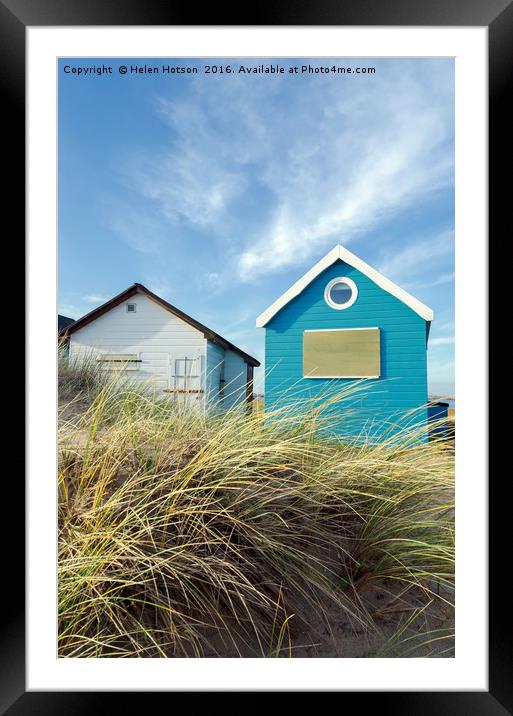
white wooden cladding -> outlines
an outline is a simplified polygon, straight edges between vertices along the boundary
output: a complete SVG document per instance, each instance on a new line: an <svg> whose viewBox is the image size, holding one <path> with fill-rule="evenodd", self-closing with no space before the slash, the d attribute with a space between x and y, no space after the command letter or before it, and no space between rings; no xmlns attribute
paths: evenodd
<svg viewBox="0 0 513 716"><path fill-rule="evenodd" d="M138 370L140 361L138 353L104 353L96 359L100 363L103 370L112 370L116 371L125 370Z"/></svg>
<svg viewBox="0 0 513 716"><path fill-rule="evenodd" d="M138 368L131 374L138 380L149 382L158 389L164 390L174 386L170 384L170 360L188 358L192 359L203 358L206 352L206 340L203 333L181 319L165 310L143 294L138 294L136 299L129 299L84 326L70 336L70 356L88 355L92 352L130 355L137 354L141 362L136 364ZM135 313L127 313L126 304L136 302L137 309Z"/></svg>
<svg viewBox="0 0 513 716"><path fill-rule="evenodd" d="M76 358L82 356L87 357L94 353L106 370L133 370L129 377L146 383L179 404L196 408L205 406L207 397L209 405L222 404L228 407L245 401L246 365L243 358L233 351L228 351L204 337L203 333L178 317L170 313L144 295L138 294L136 300L136 313L127 313L126 305L131 299L120 304L74 332L70 338L70 356Z"/></svg>

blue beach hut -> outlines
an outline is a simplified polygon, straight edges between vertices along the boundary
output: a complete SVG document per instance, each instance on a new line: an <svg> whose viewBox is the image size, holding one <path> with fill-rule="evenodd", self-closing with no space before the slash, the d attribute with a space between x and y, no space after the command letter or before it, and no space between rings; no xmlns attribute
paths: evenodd
<svg viewBox="0 0 513 716"><path fill-rule="evenodd" d="M428 418L427 347L430 325L434 317L432 310L343 247L337 245L284 293L257 318L256 326L265 328L265 411L290 404L296 407L307 401L323 401L334 392L348 393L339 403L334 401L329 418L330 426L337 435L358 435L370 439L392 434L412 421L425 424Z"/></svg>

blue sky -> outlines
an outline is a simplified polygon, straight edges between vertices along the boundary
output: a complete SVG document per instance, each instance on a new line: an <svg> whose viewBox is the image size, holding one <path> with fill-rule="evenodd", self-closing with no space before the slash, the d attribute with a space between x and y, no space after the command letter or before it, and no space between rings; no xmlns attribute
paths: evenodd
<svg viewBox="0 0 513 716"><path fill-rule="evenodd" d="M234 67L233 74L203 74L205 60L97 59L59 60L59 313L76 318L138 281L263 361L264 330L255 328L255 317L338 242L435 310L428 353L430 393L436 395L454 393L454 67L452 59L225 60L207 61ZM198 74L119 74L121 64L158 66L165 64L197 67ZM289 74L289 67L302 66L376 67L376 74ZM278 64L288 70L282 75L238 74L239 65ZM113 74L79 76L64 72L64 67L103 65L112 66Z"/></svg>

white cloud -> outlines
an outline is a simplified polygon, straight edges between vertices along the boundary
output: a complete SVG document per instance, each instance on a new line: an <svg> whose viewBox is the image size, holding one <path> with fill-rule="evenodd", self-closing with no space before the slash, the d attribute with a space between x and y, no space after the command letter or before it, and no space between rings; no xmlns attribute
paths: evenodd
<svg viewBox="0 0 513 716"><path fill-rule="evenodd" d="M428 375L430 390L432 392L435 388L435 384L443 384L447 387L442 392L450 392L454 391L454 361L450 360L440 361L435 361L429 357L429 350L428 353Z"/></svg>
<svg viewBox="0 0 513 716"><path fill-rule="evenodd" d="M436 101L436 89L410 78L393 87L386 81L373 93L352 89L357 96L331 104L333 95L308 98L330 108L329 116L311 111L316 125L289 137L287 144L291 147L286 158L277 154L266 174L277 200L277 207L272 221L260 234L254 244L241 253L238 263L239 276L243 279L304 262L337 242L347 245L392 214L412 205L415 201L432 194L452 182L451 121L444 104Z"/></svg>
<svg viewBox="0 0 513 716"><path fill-rule="evenodd" d="M424 275L428 261L433 268L436 261L451 254L454 250L454 234L452 230L432 236L426 236L419 239L414 239L404 248L386 257L379 265L380 272L395 281L400 281L402 277L410 277L420 274ZM434 278L432 282L423 285L415 284L416 288L431 286L446 282L453 278L454 273L446 273Z"/></svg>
<svg viewBox="0 0 513 716"><path fill-rule="evenodd" d="M429 346L449 345L454 344L455 341L454 336L444 336L446 337L430 338L429 341Z"/></svg>
<svg viewBox="0 0 513 716"><path fill-rule="evenodd" d="M155 207L149 206L142 207L123 205L112 206L108 222L110 229L125 243L135 250L144 254L159 254L164 244L173 239L173 229L164 223L155 211Z"/></svg>
<svg viewBox="0 0 513 716"><path fill-rule="evenodd" d="M151 274L145 274L143 283L147 288L158 296L169 301L172 297L172 287L170 283L166 278L159 275Z"/></svg>
<svg viewBox="0 0 513 716"><path fill-rule="evenodd" d="M280 78L231 76L215 80L193 79L183 95L159 99L157 110L171 130L168 144L149 156L132 157L125 170L132 186L162 219L203 232L210 241L222 242L232 280L250 281L262 274L301 264L338 243L349 244L387 218L450 185L453 180L452 131L452 88L447 64L400 61L381 65L376 75L369 78L342 77ZM146 252L155 251L155 233L130 218L117 229L123 234L129 233L133 247ZM258 203L251 220L250 211L236 217L242 202L253 200Z"/></svg>
<svg viewBox="0 0 513 716"><path fill-rule="evenodd" d="M169 147L164 148L158 157L133 157L127 168L134 186L145 198L156 202L163 216L172 220L183 219L193 226L202 228L214 226L222 217L233 199L246 189L247 180L241 168L244 163L243 153L240 146L234 147L236 140L229 126L234 114L228 110L224 95L227 91L223 86L206 84L200 87L192 83L191 93L175 101L160 97L156 110L171 129L173 138Z"/></svg>
<svg viewBox="0 0 513 716"><path fill-rule="evenodd" d="M83 300L89 303L97 304L101 304L107 301L108 299L109 298L98 294L91 294L83 297Z"/></svg>
<svg viewBox="0 0 513 716"><path fill-rule="evenodd" d="M329 182L319 200L318 210L304 211L299 205L300 187L294 197L285 199L280 205L270 229L259 239L254 247L242 253L239 262L239 271L241 278L246 279L255 274L279 269L302 262L327 247L327 242L349 244L360 234L371 229L391 211L396 211L408 204L427 186L430 177L424 175L422 183L416 176L407 177L408 152L406 150L399 167L389 166L388 157L362 163L360 167L361 177L352 179L350 188L341 189Z"/></svg>
<svg viewBox="0 0 513 716"><path fill-rule="evenodd" d="M75 319L75 320L82 316L84 313L83 309L75 304L67 303L60 303L58 309L58 314L71 318Z"/></svg>
<svg viewBox="0 0 513 716"><path fill-rule="evenodd" d="M454 271L450 272L444 273L437 277L433 278L433 280L425 283L416 283L415 286L417 289L424 288L430 288L441 285L453 282L455 277ZM453 245L451 248L453 249Z"/></svg>
<svg viewBox="0 0 513 716"><path fill-rule="evenodd" d="M210 288L214 290L217 290L225 286L225 280L223 276L219 272L215 271L207 272L203 275L202 273L198 280L200 282L206 281Z"/></svg>

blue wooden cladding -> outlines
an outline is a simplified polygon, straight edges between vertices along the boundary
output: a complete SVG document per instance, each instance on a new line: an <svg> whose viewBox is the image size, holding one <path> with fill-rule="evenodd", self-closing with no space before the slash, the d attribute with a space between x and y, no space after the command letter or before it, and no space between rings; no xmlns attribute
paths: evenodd
<svg viewBox="0 0 513 716"><path fill-rule="evenodd" d="M338 259L322 271L295 296L269 318L259 324L266 328L265 345L266 366L265 389L265 411L288 405L298 408L309 401L321 402L329 395L347 391L347 395L328 411L330 428L335 434L379 439L396 432L407 424L426 424L428 416L427 353L428 321L403 300L379 285L370 277L345 261ZM350 378L311 378L303 376L303 331L379 327L381 376L357 381ZM330 306L325 298L325 290L330 281L342 276L353 281L357 288L357 298L347 309L339 310Z"/></svg>

